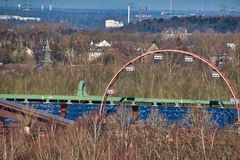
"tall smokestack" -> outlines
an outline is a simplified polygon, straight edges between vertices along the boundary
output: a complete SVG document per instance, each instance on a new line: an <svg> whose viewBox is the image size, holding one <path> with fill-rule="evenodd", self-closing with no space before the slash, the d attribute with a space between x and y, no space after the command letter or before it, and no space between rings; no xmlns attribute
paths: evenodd
<svg viewBox="0 0 240 160"><path fill-rule="evenodd" d="M128 9L128 24L130 24L131 20L131 8L129 4Z"/></svg>
<svg viewBox="0 0 240 160"><path fill-rule="evenodd" d="M18 4L18 10L22 9L21 8L21 4Z"/></svg>
<svg viewBox="0 0 240 160"><path fill-rule="evenodd" d="M49 11L52 11L52 1L50 0L49 5Z"/></svg>
<svg viewBox="0 0 240 160"><path fill-rule="evenodd" d="M43 12L44 8L43 0L41 2L41 9Z"/></svg>
<svg viewBox="0 0 240 160"><path fill-rule="evenodd" d="M170 8L169 8L171 12L172 10L172 0L170 0Z"/></svg>

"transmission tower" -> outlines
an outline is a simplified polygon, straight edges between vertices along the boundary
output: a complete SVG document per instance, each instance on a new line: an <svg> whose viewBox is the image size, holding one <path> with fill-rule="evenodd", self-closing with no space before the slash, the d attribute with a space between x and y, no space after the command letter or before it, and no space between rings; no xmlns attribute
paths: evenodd
<svg viewBox="0 0 240 160"><path fill-rule="evenodd" d="M143 19L147 19L148 15L148 7L146 7L145 10L145 18Z"/></svg>
<svg viewBox="0 0 240 160"><path fill-rule="evenodd" d="M139 17L138 21L141 22L142 20L142 7L140 7L139 10L139 14L138 17L139 15L138 19Z"/></svg>
<svg viewBox="0 0 240 160"><path fill-rule="evenodd" d="M48 38L45 44L44 43L42 50L40 60L40 64L44 65L48 65L52 64L51 55L51 51L49 43L49 42Z"/></svg>
<svg viewBox="0 0 240 160"><path fill-rule="evenodd" d="M8 0L4 0L4 14L7 15L8 15Z"/></svg>
<svg viewBox="0 0 240 160"><path fill-rule="evenodd" d="M31 6L32 6L31 0L25 0L23 4L23 8L25 8L22 10L29 11L31 10Z"/></svg>
<svg viewBox="0 0 240 160"><path fill-rule="evenodd" d="M220 12L221 16L224 16L225 15L226 7L223 3L221 4L220 5Z"/></svg>
<svg viewBox="0 0 240 160"><path fill-rule="evenodd" d="M132 0L131 5L130 3L131 9L132 11L137 9L137 4Z"/></svg>

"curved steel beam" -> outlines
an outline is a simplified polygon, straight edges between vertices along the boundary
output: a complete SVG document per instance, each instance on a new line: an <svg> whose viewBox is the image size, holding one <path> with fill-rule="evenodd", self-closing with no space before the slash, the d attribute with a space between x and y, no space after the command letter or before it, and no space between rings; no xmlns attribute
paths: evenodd
<svg viewBox="0 0 240 160"><path fill-rule="evenodd" d="M108 84L104 93L101 104L99 112L99 119L105 119L104 112L108 95L108 91L113 85L118 78L121 72L123 72L125 68L129 65L134 63L138 60L144 57L149 55L153 55L157 53L171 53L173 52L178 54L189 55L207 64L218 73L225 82L227 85L234 99L238 115L238 122L236 123L240 124L240 106L236 90L235 89L228 78L227 77L221 70L207 59L203 57L193 53L185 51L179 50L168 49L166 50L157 50L152 52L148 52L137 57L133 59L128 62L122 67L121 67Z"/></svg>

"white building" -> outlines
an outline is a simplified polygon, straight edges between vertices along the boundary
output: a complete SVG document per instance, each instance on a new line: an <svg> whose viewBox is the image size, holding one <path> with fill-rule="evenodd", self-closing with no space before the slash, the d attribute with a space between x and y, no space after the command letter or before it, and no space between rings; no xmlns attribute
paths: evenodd
<svg viewBox="0 0 240 160"><path fill-rule="evenodd" d="M106 20L105 23L106 28L119 28L124 26L124 23L122 22L117 21L113 20Z"/></svg>
<svg viewBox="0 0 240 160"><path fill-rule="evenodd" d="M102 42L95 44L97 47L111 47L111 44L109 43L105 40L102 41ZM93 42L90 43L93 44Z"/></svg>
<svg viewBox="0 0 240 160"><path fill-rule="evenodd" d="M24 17L18 16L4 15L0 15L0 20L12 20L27 21L41 21L41 18L37 17Z"/></svg>
<svg viewBox="0 0 240 160"><path fill-rule="evenodd" d="M10 20L12 18L8 15L0 15L0 20Z"/></svg>
<svg viewBox="0 0 240 160"><path fill-rule="evenodd" d="M102 41L94 44L93 41L91 41L90 46L89 55L89 59L88 59L90 62L93 61L102 55L107 48L111 47L111 44L109 43L105 40Z"/></svg>
<svg viewBox="0 0 240 160"><path fill-rule="evenodd" d="M234 51L236 50L236 44L234 43L227 43L227 47Z"/></svg>
<svg viewBox="0 0 240 160"><path fill-rule="evenodd" d="M182 30L180 29L179 29L176 31L172 29L169 29L163 33L163 39L167 39L179 37L182 39L185 39L192 35L192 34L187 31L187 29Z"/></svg>

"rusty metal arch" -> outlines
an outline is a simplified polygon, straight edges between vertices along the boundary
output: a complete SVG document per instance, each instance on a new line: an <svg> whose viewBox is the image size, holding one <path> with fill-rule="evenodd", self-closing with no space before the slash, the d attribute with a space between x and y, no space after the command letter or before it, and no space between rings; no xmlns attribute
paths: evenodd
<svg viewBox="0 0 240 160"><path fill-rule="evenodd" d="M238 120L237 124L240 124L240 104L238 98L237 93L235 89L230 81L224 73L216 66L207 59L196 54L189 52L180 50L176 50L168 49L166 50L157 50L152 52L148 52L137 57L133 59L128 62L122 67L121 67L108 84L104 93L101 104L99 112L99 119L103 119L105 117L104 114L104 113L106 102L108 95L108 91L112 86L118 78L121 72L123 72L125 68L129 65L134 63L138 60L144 57L149 55L153 55L157 53L171 53L173 52L179 54L188 55L193 57L207 64L218 73L225 82L227 85L232 95L235 102L236 107L238 115Z"/></svg>

